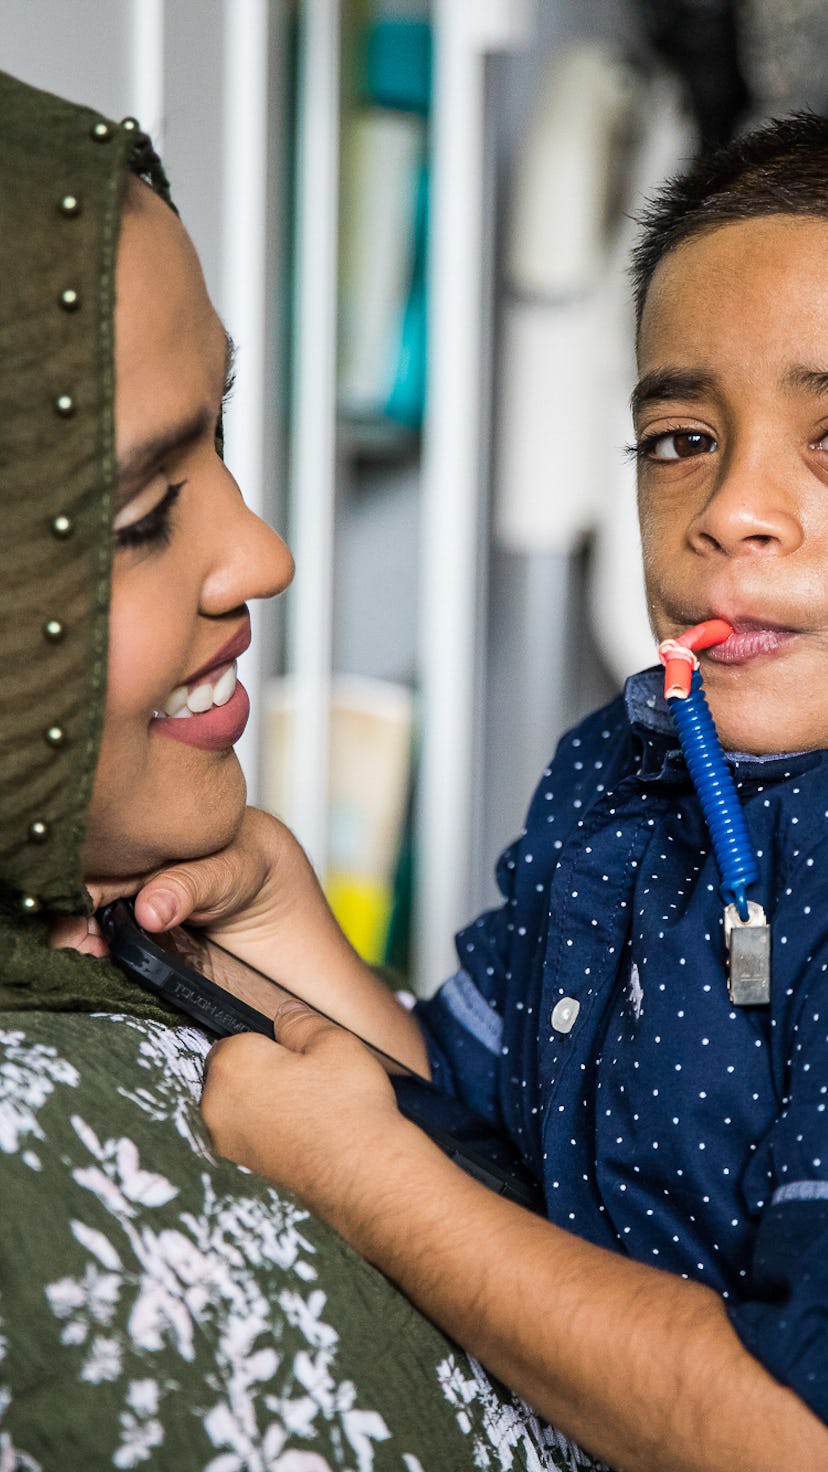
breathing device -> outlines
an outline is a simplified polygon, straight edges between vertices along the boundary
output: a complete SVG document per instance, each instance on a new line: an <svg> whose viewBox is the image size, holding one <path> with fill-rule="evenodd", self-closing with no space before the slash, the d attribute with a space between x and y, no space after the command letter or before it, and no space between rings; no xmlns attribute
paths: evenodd
<svg viewBox="0 0 828 1472"><path fill-rule="evenodd" d="M712 619L692 627L678 638L665 640L659 645L658 656L665 668L664 691L677 731L684 757L707 823L720 876L720 893L724 903L724 926L728 957L728 986L730 998L735 1005L762 1005L770 1002L770 930L762 904L747 898L747 890L759 878L759 868L732 775L728 767L705 695L696 651L722 643L735 632L724 619Z"/></svg>

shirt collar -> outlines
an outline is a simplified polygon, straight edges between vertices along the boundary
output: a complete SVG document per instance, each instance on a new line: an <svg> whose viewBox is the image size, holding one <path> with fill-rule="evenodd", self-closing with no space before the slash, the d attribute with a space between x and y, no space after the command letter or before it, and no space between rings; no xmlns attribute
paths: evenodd
<svg viewBox="0 0 828 1472"><path fill-rule="evenodd" d="M630 727L640 749L639 776L645 779L676 778L686 780L687 774L669 707L663 692L663 669L659 664L629 677L625 684L624 697ZM828 755L825 750L800 752L787 752L759 755L736 752L725 752L726 758L733 767L734 775L746 781L755 780L770 781L800 774L825 761Z"/></svg>

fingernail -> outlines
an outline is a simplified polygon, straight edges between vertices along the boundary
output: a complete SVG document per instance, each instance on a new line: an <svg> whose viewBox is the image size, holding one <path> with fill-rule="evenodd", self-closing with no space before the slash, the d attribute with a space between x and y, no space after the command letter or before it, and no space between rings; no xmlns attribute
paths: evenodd
<svg viewBox="0 0 828 1472"><path fill-rule="evenodd" d="M154 890L151 895L145 897L144 908L155 919L160 928L168 927L175 919L177 908L177 903L175 898L170 892L161 890Z"/></svg>

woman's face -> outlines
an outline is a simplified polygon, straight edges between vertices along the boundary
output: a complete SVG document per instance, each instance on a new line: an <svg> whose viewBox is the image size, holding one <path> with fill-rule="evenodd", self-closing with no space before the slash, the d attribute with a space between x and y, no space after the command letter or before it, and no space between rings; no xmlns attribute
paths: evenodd
<svg viewBox="0 0 828 1472"><path fill-rule="evenodd" d="M230 842L241 820L245 801L245 781L233 747L246 723L248 704L244 688L235 683L235 659L249 643L248 599L273 596L289 584L294 569L290 553L276 533L247 509L235 481L215 451L215 433L229 368L226 333L210 302L194 248L175 214L143 184L131 180L118 251L115 312L116 444L119 471L115 515L107 693L103 734L84 846L85 877L119 877L145 872L168 860L210 853Z"/></svg>

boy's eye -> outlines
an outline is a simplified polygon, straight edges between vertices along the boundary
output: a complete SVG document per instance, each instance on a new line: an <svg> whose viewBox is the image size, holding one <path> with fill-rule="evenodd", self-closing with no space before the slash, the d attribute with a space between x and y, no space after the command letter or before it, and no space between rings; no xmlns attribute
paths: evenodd
<svg viewBox="0 0 828 1472"><path fill-rule="evenodd" d="M148 545L165 546L169 543L172 533L171 513L186 482L182 481L168 486L164 495L154 507L138 520L115 530L114 538L117 549Z"/></svg>
<svg viewBox="0 0 828 1472"><path fill-rule="evenodd" d="M645 437L634 448L636 456L640 459L662 462L678 461L710 453L717 449L717 442L712 436L704 432L687 430L675 430Z"/></svg>

